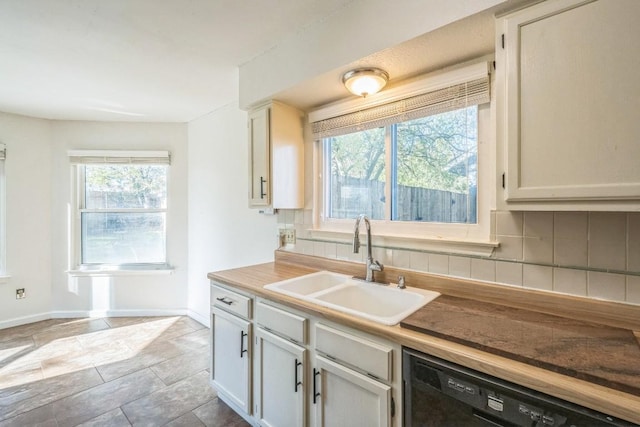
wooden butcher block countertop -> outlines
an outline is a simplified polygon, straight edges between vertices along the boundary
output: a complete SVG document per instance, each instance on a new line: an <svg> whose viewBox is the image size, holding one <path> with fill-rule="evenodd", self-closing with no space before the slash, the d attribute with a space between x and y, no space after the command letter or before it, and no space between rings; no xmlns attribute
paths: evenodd
<svg viewBox="0 0 640 427"><path fill-rule="evenodd" d="M395 326L386 326L265 289L264 285L322 270L328 270L348 274L359 274L365 270L362 264L327 259L276 251L276 262L210 273L208 278L236 288L327 320L336 322L526 387L636 423L640 423L640 307L578 298L442 277L389 267L376 278L383 282L394 281L399 273L405 275L408 285L434 290L444 294Z"/></svg>

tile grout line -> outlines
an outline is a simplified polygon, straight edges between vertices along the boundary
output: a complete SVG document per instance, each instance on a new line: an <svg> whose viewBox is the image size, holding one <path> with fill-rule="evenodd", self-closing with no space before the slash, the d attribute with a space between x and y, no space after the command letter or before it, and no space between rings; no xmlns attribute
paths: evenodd
<svg viewBox="0 0 640 427"><path fill-rule="evenodd" d="M133 424L131 420L129 418L125 412L123 408L126 404L124 404L118 407L126 419L130 426L133 426Z"/></svg>

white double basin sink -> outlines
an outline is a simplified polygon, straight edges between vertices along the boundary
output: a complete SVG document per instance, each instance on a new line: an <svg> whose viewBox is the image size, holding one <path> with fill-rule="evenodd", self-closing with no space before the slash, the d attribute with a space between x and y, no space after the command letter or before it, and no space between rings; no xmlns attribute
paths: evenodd
<svg viewBox="0 0 640 427"><path fill-rule="evenodd" d="M367 282L342 274L325 271L321 271L303 276L266 285L264 288L299 299L303 300L386 325L395 325L417 310L438 297L441 293L410 287L400 289L395 285L391 284L387 285Z"/></svg>

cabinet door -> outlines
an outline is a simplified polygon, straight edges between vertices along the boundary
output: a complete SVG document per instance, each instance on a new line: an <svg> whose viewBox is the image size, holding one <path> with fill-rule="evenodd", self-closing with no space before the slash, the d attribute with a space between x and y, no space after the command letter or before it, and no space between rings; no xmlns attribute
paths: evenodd
<svg viewBox="0 0 640 427"><path fill-rule="evenodd" d="M212 307L212 352L213 356L211 376L214 387L228 398L240 409L250 415L250 387L251 377L250 372L251 362L251 323L226 312Z"/></svg>
<svg viewBox="0 0 640 427"><path fill-rule="evenodd" d="M304 152L303 131L301 114L298 110L280 103L272 102L270 110L270 134L272 191L271 196L273 208L278 209L299 209L304 207Z"/></svg>
<svg viewBox="0 0 640 427"><path fill-rule="evenodd" d="M506 80L504 97L506 105L502 113L506 125L504 134L507 152L506 201L573 201L640 200L640 145L637 140L640 133L640 80L636 77L640 65L640 51L637 46L640 35L640 27L637 23L640 12L640 2L636 0L558 0L544 2L505 17L499 26L504 32L504 49L500 45L497 50L505 58L498 58L499 67L503 68Z"/></svg>
<svg viewBox="0 0 640 427"><path fill-rule="evenodd" d="M386 427L391 425L391 387L340 365L320 356L316 356L312 382L312 394L315 414L314 415L315 426L331 427L338 426Z"/></svg>
<svg viewBox="0 0 640 427"><path fill-rule="evenodd" d="M277 336L258 328L256 334L256 364L254 390L254 395L256 403L255 412L261 426L278 427L301 427L305 425L305 389L306 353L305 349Z"/></svg>
<svg viewBox="0 0 640 427"><path fill-rule="evenodd" d="M270 165L271 161L270 156L270 109L267 107L251 112L248 119L249 151L249 206L254 207L269 206L271 202L270 199L271 190Z"/></svg>

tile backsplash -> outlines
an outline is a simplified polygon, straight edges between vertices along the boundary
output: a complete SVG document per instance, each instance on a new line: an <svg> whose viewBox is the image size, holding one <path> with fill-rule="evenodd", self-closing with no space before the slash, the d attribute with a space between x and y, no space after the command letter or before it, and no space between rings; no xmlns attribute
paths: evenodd
<svg viewBox="0 0 640 427"><path fill-rule="evenodd" d="M491 239L500 243L490 257L465 256L453 253L435 253L398 248L373 247L374 258L387 265L450 276L475 279L495 283L636 304L640 304L640 213L596 212L519 212L497 211L491 214ZM281 210L278 214L279 228L295 228L298 238L295 245L287 245L283 250L335 259L363 262L365 250L361 250L359 254L354 254L349 243L304 238L312 224L311 210Z"/></svg>

